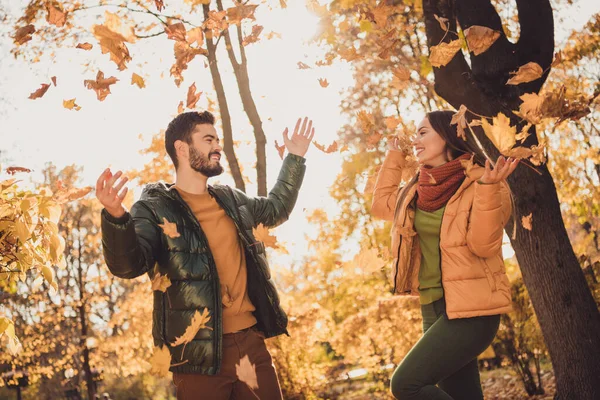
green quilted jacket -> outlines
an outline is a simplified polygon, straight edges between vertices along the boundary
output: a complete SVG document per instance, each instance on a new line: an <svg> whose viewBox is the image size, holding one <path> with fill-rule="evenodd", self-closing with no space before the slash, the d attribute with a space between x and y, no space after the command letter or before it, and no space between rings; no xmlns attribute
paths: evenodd
<svg viewBox="0 0 600 400"><path fill-rule="evenodd" d="M172 363L171 371L181 373L195 373L213 375L219 372L222 359L222 303L218 273L206 237L193 213L171 184L155 183L146 186L140 198L124 216L118 219L111 216L105 209L102 213L102 238L104 258L109 269L115 276L131 279L147 273L152 278L157 273L167 276L172 284L163 292L154 290L153 323L153 337L155 346L167 346L171 353ZM221 185L209 186L208 190L236 225L246 255L249 297L256 309L257 327L267 338L287 333L287 316L281 308L276 288L272 280L263 244L255 239L252 229L259 224L269 227L277 226L287 220L295 204L305 171L304 158L290 154L284 160L277 182L267 197L250 197L236 189ZM207 325L210 329L200 329L192 341L184 345L171 346L191 323L194 313L209 310L211 318ZM159 226L166 220L175 224L180 235L174 238L167 236Z"/></svg>

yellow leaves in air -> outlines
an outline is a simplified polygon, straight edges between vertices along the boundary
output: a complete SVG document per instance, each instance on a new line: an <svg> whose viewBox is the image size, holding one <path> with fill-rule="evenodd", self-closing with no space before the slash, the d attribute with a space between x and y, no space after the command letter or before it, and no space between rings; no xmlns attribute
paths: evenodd
<svg viewBox="0 0 600 400"><path fill-rule="evenodd" d="M465 114L467 110L466 106L461 105L458 111L452 116L451 125L457 124L457 133L459 137L466 141L467 140L465 130L467 127L467 122Z"/></svg>
<svg viewBox="0 0 600 400"><path fill-rule="evenodd" d="M482 127L486 135L492 142L497 149L503 154L507 154L510 149L516 144L516 127L512 126L508 117L502 113L500 113L495 117L493 117L492 124L488 123L487 119L482 119Z"/></svg>
<svg viewBox="0 0 600 400"><path fill-rule="evenodd" d="M509 85L516 85L533 81L538 79L542 76L544 71L540 65L534 62L530 62L520 67L516 72L511 72L514 76L509 79L506 84Z"/></svg>
<svg viewBox="0 0 600 400"><path fill-rule="evenodd" d="M277 140L275 140L275 147L281 159L283 160L284 157L285 147L286 149L285 144L279 145Z"/></svg>
<svg viewBox="0 0 600 400"><path fill-rule="evenodd" d="M239 380L247 384L250 389L254 390L259 388L256 371L256 366L249 361L248 355L245 355L236 366L236 374Z"/></svg>
<svg viewBox="0 0 600 400"><path fill-rule="evenodd" d="M329 81L328 83L327 79L323 78L319 78L318 80L321 87L325 88L329 86Z"/></svg>
<svg viewBox="0 0 600 400"><path fill-rule="evenodd" d="M338 151L338 145L337 141L334 141L333 143L326 147L327 146L317 143L319 142L313 141L313 144L316 148L325 153L328 154Z"/></svg>
<svg viewBox="0 0 600 400"><path fill-rule="evenodd" d="M122 34L115 32L105 25L93 25L92 30L93 34L100 44L102 54L110 53L110 60L116 63L118 70L123 70L127 68L126 64L132 60L128 49L124 42L129 41Z"/></svg>
<svg viewBox="0 0 600 400"><path fill-rule="evenodd" d="M171 286L171 282L167 275L161 275L160 273L156 273L151 282L151 286L153 291L157 291L166 292L167 288Z"/></svg>
<svg viewBox="0 0 600 400"><path fill-rule="evenodd" d="M519 97L523 102L520 106L519 112L519 116L531 122L536 124L541 122L542 112L542 108L544 104L545 97L540 95L536 93L526 93Z"/></svg>
<svg viewBox="0 0 600 400"><path fill-rule="evenodd" d="M258 35L259 36L262 31L263 31L264 27L260 25L253 25L251 34L243 38L242 45L245 46L249 45L249 44L257 42L259 39Z"/></svg>
<svg viewBox="0 0 600 400"><path fill-rule="evenodd" d="M27 42L32 39L32 34L36 32L34 25L30 24L23 27L17 29L13 38L16 45L21 45Z"/></svg>
<svg viewBox="0 0 600 400"><path fill-rule="evenodd" d="M473 52L476 56L481 54L488 50L495 42L500 36L500 32L489 28L484 26L473 25L464 31L465 38L469 49L469 51Z"/></svg>
<svg viewBox="0 0 600 400"><path fill-rule="evenodd" d="M190 324L186 329L183 335L177 337L173 343L170 344L173 346L178 346L182 344L186 344L193 340L197 334L200 329L206 329L213 330L209 327L206 324L210 321L211 317L207 308L205 308L201 315L197 309L193 316Z"/></svg>
<svg viewBox="0 0 600 400"><path fill-rule="evenodd" d="M46 84L45 83L41 84L41 87L34 92L30 94L28 98L34 100L42 97L47 91L50 86L50 84Z"/></svg>
<svg viewBox="0 0 600 400"><path fill-rule="evenodd" d="M77 98L72 98L74 99L67 100L63 100L63 107L67 109L78 111L82 108L81 107L75 103L76 99Z"/></svg>
<svg viewBox="0 0 600 400"><path fill-rule="evenodd" d="M398 126L402 121L403 120L399 118L394 116L389 116L384 119L384 121L387 129L391 131L395 131Z"/></svg>
<svg viewBox="0 0 600 400"><path fill-rule="evenodd" d="M375 21L376 25L380 27L380 28L384 28L387 24L390 16L394 10L394 7L386 5L386 2L381 2L378 6L372 9L371 8L371 12Z"/></svg>
<svg viewBox="0 0 600 400"><path fill-rule="evenodd" d="M174 24L168 25L165 27L165 31L167 35L168 39L174 40L177 41L186 41L186 30L184 24L180 22Z"/></svg>
<svg viewBox="0 0 600 400"><path fill-rule="evenodd" d="M298 69L310 69L311 67L306 64L302 62L299 62L297 63Z"/></svg>
<svg viewBox="0 0 600 400"><path fill-rule="evenodd" d="M530 214L526 216L522 216L521 221L523 228L527 230L532 231L532 213L530 213Z"/></svg>
<svg viewBox="0 0 600 400"><path fill-rule="evenodd" d="M448 43L444 42L430 48L430 52L429 61L433 67L441 67L446 65L453 59L456 54L461 48L462 45L461 40L457 39Z"/></svg>
<svg viewBox="0 0 600 400"><path fill-rule="evenodd" d="M188 89L186 103L186 108L191 109L195 108L198 101L203 92L199 91L200 92L196 92L196 86L194 82Z"/></svg>
<svg viewBox="0 0 600 400"><path fill-rule="evenodd" d="M144 88L145 86L145 82L143 78L139 75L135 73L132 73L131 84L132 85L136 85L140 88Z"/></svg>
<svg viewBox="0 0 600 400"><path fill-rule="evenodd" d="M158 224L158 225L168 237L172 238L176 238L180 236L180 234L177 230L177 226L175 223L169 222L164 216L163 218L163 224Z"/></svg>
<svg viewBox="0 0 600 400"><path fill-rule="evenodd" d="M110 89L110 85L114 84L119 80L115 77L104 78L104 74L102 71L98 71L97 75L95 80L84 80L84 86L87 88L96 92L98 100L102 101L111 93Z"/></svg>
<svg viewBox="0 0 600 400"><path fill-rule="evenodd" d="M63 10L59 3L55 3L47 2L46 5L47 12L46 19L49 23L58 27L62 27L66 24L67 13Z"/></svg>
<svg viewBox="0 0 600 400"><path fill-rule="evenodd" d="M160 13L164 7L164 5L163 0L154 0L156 8Z"/></svg>
<svg viewBox="0 0 600 400"><path fill-rule="evenodd" d="M149 361L151 365L150 372L156 375L166 377L168 374L171 363L171 355L167 346L165 345L158 347L154 347L154 351Z"/></svg>
<svg viewBox="0 0 600 400"><path fill-rule="evenodd" d="M254 14L256 9L259 5L247 5L240 2L237 6L233 7L227 9L227 18L230 25L236 25L241 23L245 19L255 20Z"/></svg>
<svg viewBox="0 0 600 400"><path fill-rule="evenodd" d="M276 236L271 235L269 229L262 224L260 224L255 228L253 228L253 234L257 241L259 241L263 243L265 247L271 247L269 248L279 249Z"/></svg>
<svg viewBox="0 0 600 400"><path fill-rule="evenodd" d="M87 42L83 42L85 43L81 43L77 44L76 48L79 49L81 49L87 51L91 50L93 47L93 45Z"/></svg>
<svg viewBox="0 0 600 400"><path fill-rule="evenodd" d="M374 126L375 122L373 114L363 110L357 112L356 116L361 129L364 133L369 133Z"/></svg>
<svg viewBox="0 0 600 400"><path fill-rule="evenodd" d="M201 47L204 43L204 34L201 27L194 28L187 33L185 27L181 22L176 24L168 25L165 29L169 38L175 41L174 47L175 63L170 70L170 74L174 77L175 82L178 87L183 80L182 72L187 69L189 63L194 59L196 55L207 55L207 50ZM214 11L211 11L209 19L205 22L204 27L211 21L216 22L211 18L214 18ZM192 47L195 43L198 47Z"/></svg>
<svg viewBox="0 0 600 400"><path fill-rule="evenodd" d="M0 338L6 335L8 339L8 343L7 347L9 352L14 356L18 353L20 346L19 340L16 335L15 330L14 324L12 320L4 316L0 316Z"/></svg>

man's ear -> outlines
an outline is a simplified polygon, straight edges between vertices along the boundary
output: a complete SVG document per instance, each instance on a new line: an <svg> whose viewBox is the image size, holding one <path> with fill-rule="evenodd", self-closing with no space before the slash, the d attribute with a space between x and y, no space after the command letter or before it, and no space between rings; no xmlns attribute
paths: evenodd
<svg viewBox="0 0 600 400"><path fill-rule="evenodd" d="M189 155L189 145L183 141L181 140L177 140L174 142L174 146L176 151L177 159L179 160L183 159L187 159Z"/></svg>

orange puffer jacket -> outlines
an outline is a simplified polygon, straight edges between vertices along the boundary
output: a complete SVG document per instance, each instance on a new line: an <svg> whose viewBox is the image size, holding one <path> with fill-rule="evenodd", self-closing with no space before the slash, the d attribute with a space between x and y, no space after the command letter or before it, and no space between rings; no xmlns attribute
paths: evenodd
<svg viewBox="0 0 600 400"><path fill-rule="evenodd" d="M488 185L476 183L486 170L476 164L469 172L463 183L447 203L442 219L440 236L441 273L448 319L500 314L511 311L511 295L502 255L503 230L512 213L512 207L510 193L505 182ZM408 185L399 190L398 186L401 179L405 157L400 151L389 151L377 178L371 211L374 216L394 222L392 229L392 252L395 256L393 269L394 294L418 296L418 276L421 259L420 245L414 226L416 195L416 184ZM406 192L401 205L396 202Z"/></svg>

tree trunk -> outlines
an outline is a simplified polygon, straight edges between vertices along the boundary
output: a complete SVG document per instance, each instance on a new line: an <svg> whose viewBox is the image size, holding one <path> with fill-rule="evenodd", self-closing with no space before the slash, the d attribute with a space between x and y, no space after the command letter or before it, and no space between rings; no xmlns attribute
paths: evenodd
<svg viewBox="0 0 600 400"><path fill-rule="evenodd" d="M600 388L597 383L600 372L600 315L568 238L561 215L560 206L555 186L547 166L538 167L541 175L522 165L509 178L509 184L514 195L517 220L516 238L511 240L554 367L558 399L600 399ZM423 0L424 17L429 46L438 45L444 34L434 15L449 18L450 31L456 31L456 19L464 30L473 25L487 26L500 32L501 36L486 52L478 56L471 55L471 68L460 51L446 67L434 68L436 92L458 110L462 103L472 112L490 117L502 112L514 122L519 121L511 111L519 108L521 94L539 91L549 72L554 50L554 29L552 11L549 0L517 0L521 32L518 44L511 44L504 35L499 16L489 0ZM513 86L505 84L510 72L531 61L538 63L546 72L543 77L535 81ZM487 153L495 159L499 153L479 129L477 133ZM533 218L533 231L525 230L519 222L521 217L530 214ZM524 145L538 144L534 129ZM455 39L455 35L449 33L444 40ZM507 228L512 233L512 221Z"/></svg>
<svg viewBox="0 0 600 400"><path fill-rule="evenodd" d="M267 190L266 150L266 137L262 125L262 121L259 114L251 92L247 64L247 60L243 43L241 24L237 24L238 45L241 57L241 62L237 62L228 28L223 33L229 57L236 79L244 110L248 117L253 128L256 145L256 154L257 158L256 165L258 196L267 196ZM219 11L223 10L222 0L217 0L217 6Z"/></svg>
<svg viewBox="0 0 600 400"><path fill-rule="evenodd" d="M87 317L85 307L86 300L84 295L85 287L83 274L82 257L83 248L82 243L83 239L79 236L78 241L79 245L78 254L78 263L77 267L78 277L79 301L79 307L78 307L80 323L80 345L82 350L83 360L83 371L85 375L88 397L89 400L93 400L96 393L95 383L91 374L90 359L90 352L87 343L88 334ZM78 232L81 232L79 224L77 225Z"/></svg>
<svg viewBox="0 0 600 400"><path fill-rule="evenodd" d="M212 32L208 31L205 32L207 47L209 68L216 93L223 127L223 150L227 159L236 187L241 191L246 192L245 185L237 157L236 156L233 141L233 137L231 119L226 96L218 65L216 53L216 45L213 40ZM210 9L208 4L203 5L204 18L207 20Z"/></svg>

